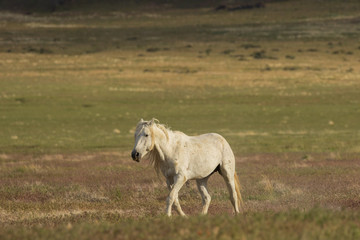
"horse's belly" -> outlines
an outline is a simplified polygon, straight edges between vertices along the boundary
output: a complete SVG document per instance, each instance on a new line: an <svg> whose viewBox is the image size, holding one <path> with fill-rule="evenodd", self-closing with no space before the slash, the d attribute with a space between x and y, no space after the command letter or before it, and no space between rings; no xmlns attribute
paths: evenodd
<svg viewBox="0 0 360 240"><path fill-rule="evenodd" d="M191 166L191 172L193 172L193 177L196 178L203 178L211 174L214 170L221 162L221 156L218 155L220 154L209 155L211 154L207 154L204 156L199 156L196 158L194 158L190 166Z"/></svg>
<svg viewBox="0 0 360 240"><path fill-rule="evenodd" d="M222 156L222 144L221 140L224 138L219 139L218 135L207 134L200 137L194 141L190 152L189 159L189 167L188 169L191 174L191 178L196 179L202 178L206 177L211 174L218 165L221 164Z"/></svg>

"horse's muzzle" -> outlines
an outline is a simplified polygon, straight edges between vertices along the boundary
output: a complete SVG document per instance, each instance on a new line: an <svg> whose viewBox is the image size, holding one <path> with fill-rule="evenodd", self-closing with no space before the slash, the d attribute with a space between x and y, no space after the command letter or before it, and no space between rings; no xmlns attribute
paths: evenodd
<svg viewBox="0 0 360 240"><path fill-rule="evenodd" d="M140 154L135 150L133 150L131 154L133 160L139 162L140 160Z"/></svg>

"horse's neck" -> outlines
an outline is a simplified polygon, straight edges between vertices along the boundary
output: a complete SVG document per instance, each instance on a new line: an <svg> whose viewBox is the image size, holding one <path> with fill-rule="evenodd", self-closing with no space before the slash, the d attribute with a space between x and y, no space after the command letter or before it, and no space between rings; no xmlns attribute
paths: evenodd
<svg viewBox="0 0 360 240"><path fill-rule="evenodd" d="M156 136L155 141L155 146L157 149L159 153L160 157L163 161L172 157L173 147L174 132L171 131L166 129L167 133L165 135L164 131L158 128L156 128L155 132Z"/></svg>

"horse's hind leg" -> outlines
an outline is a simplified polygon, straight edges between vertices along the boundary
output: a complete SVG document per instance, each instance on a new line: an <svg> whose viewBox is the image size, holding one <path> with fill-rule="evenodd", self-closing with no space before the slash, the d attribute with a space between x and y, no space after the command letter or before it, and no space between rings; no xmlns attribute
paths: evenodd
<svg viewBox="0 0 360 240"><path fill-rule="evenodd" d="M207 178L201 179L196 180L197 186L202 198L203 209L202 210L202 214L207 214L209 206L211 201L211 197L208 192L207 189L207 184L208 176Z"/></svg>
<svg viewBox="0 0 360 240"><path fill-rule="evenodd" d="M236 214L240 212L238 203L239 199L238 199L235 187L234 173L235 173L231 165L229 163L228 165L222 166L221 167L221 175L222 175L224 179L230 194L230 199L233 206Z"/></svg>
<svg viewBox="0 0 360 240"><path fill-rule="evenodd" d="M178 197L177 197L174 202L174 204L178 213L182 216L186 216L186 215L183 211L179 202L179 201ZM168 189L170 190L168 191L171 191L173 183L173 179L171 178L167 178L167 181L166 181Z"/></svg>

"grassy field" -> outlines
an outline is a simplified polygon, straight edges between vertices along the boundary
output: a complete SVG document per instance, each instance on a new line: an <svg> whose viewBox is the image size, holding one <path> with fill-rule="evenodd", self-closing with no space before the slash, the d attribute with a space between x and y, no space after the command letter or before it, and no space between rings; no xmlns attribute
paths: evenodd
<svg viewBox="0 0 360 240"><path fill-rule="evenodd" d="M90 239L350 239L360 239L360 125L360 6L358 1L306 1L269 2L265 8L230 12L205 9L148 8L105 11L66 11L49 14L24 15L0 11L0 239L62 239L67 238ZM212 200L208 217L198 216L202 201L192 181L180 191L180 200L185 212L193 216L187 219L174 217L170 220L163 218L167 193L164 181L158 179L148 162L137 164L130 159L135 125L140 118L149 119L153 117L175 129L191 135L217 131L228 140L236 155L237 171L242 184L245 210L243 215L234 217L225 185L219 176L214 175L209 183Z"/></svg>

